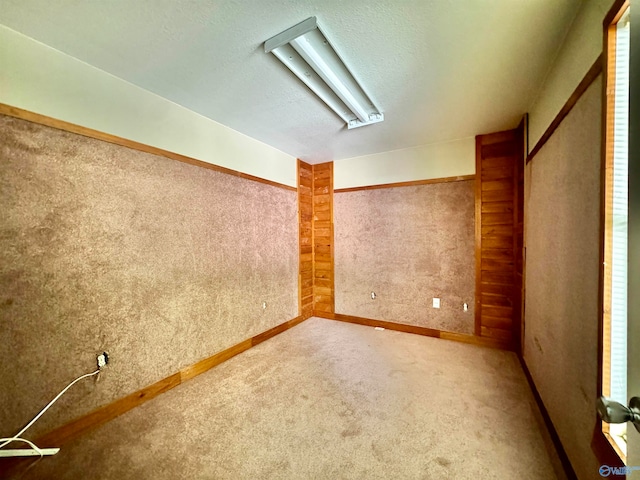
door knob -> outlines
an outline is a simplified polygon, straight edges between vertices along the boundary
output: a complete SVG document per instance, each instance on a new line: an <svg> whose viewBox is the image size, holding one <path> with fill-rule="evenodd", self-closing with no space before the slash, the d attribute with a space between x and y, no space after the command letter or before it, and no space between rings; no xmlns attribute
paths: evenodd
<svg viewBox="0 0 640 480"><path fill-rule="evenodd" d="M598 413L602 420L608 423L618 424L629 421L633 423L637 431L640 432L640 397L632 397L629 403L629 407L617 402L601 396L597 401L596 405Z"/></svg>

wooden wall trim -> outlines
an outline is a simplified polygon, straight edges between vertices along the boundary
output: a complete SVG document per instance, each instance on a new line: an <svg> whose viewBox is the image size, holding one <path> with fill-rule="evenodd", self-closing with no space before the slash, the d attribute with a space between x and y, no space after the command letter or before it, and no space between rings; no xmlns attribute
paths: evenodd
<svg viewBox="0 0 640 480"><path fill-rule="evenodd" d="M333 162L327 162L313 165L313 305L313 309L327 313L335 312L334 246L333 187Z"/></svg>
<svg viewBox="0 0 640 480"><path fill-rule="evenodd" d="M314 316L321 318L374 327L381 327L387 329L437 338L503 350L511 350L511 343L497 339L445 331L424 327L393 322L341 314L314 311Z"/></svg>
<svg viewBox="0 0 640 480"><path fill-rule="evenodd" d="M600 185L601 189L600 210L600 226L599 245L600 255L598 312L599 320L599 331L598 394L609 397L610 393L608 386L610 365L610 325L611 315L606 306L610 303L611 287L610 266L612 262L612 217L611 213L613 198L613 167L614 151L613 147L615 110L615 64L616 42L615 27L612 23L621 12L614 10L617 6L619 10L625 2L617 1L605 18L603 39L604 49L603 65L604 75L602 88L601 153Z"/></svg>
<svg viewBox="0 0 640 480"><path fill-rule="evenodd" d="M481 249L482 245L481 222L482 190L482 176L481 172L482 160L482 136L476 136L476 173L478 180L475 184L475 216L474 220L475 234L475 268L476 276L481 276ZM475 294L474 298L475 302L474 309L474 333L477 337L481 335L481 299L480 278L476 278L475 283Z"/></svg>
<svg viewBox="0 0 640 480"><path fill-rule="evenodd" d="M608 306L611 301L611 272L609 267L612 262L612 216L613 174L613 149L615 102L615 92L616 24L629 5L629 0L616 0L603 20L603 49L602 62L603 70L601 126L602 137L601 142L601 157L600 186L601 190L600 207L599 263L598 330L598 366L597 389L598 395L610 396L610 341L611 314ZM622 465L623 453L609 433L609 426L598 417L593 432L591 448L601 464L614 465Z"/></svg>
<svg viewBox="0 0 640 480"><path fill-rule="evenodd" d="M476 178L475 174L470 175L457 176L449 177L445 177L430 179L411 181L390 183L386 184L374 185L357 187L343 188L334 190L335 193L341 193L386 188L390 188L414 186L425 185L439 183L456 182L461 181L472 180Z"/></svg>
<svg viewBox="0 0 640 480"><path fill-rule="evenodd" d="M313 170L312 166L298 159L297 166L299 237L299 314L308 319L312 315L314 294L314 280L313 267L314 261L313 254L314 250L313 233Z"/></svg>
<svg viewBox="0 0 640 480"><path fill-rule="evenodd" d="M296 191L295 187L272 181L224 167L216 165L162 149L85 127L12 106L0 103L0 114L9 116L91 138L126 147L136 150L160 156L195 166L223 173L292 191Z"/></svg>
<svg viewBox="0 0 640 480"><path fill-rule="evenodd" d="M566 452L562 444L559 436L539 393L524 359L521 355L518 355L521 366L540 412L550 437L558 455L558 457L568 480L577 480L577 476L573 468Z"/></svg>
<svg viewBox="0 0 640 480"><path fill-rule="evenodd" d="M601 54L594 63L574 91L567 101L543 134L527 157L526 162L528 164L551 137L563 120L569 113L580 98L586 91L589 87L603 71L603 54Z"/></svg>
<svg viewBox="0 0 640 480"><path fill-rule="evenodd" d="M524 193L525 145L526 114L516 129L516 133L521 149L520 153L514 163L513 186L514 197L513 208L513 262L514 288L513 297L514 301L513 308L513 331L515 348L516 352L521 353L524 342L523 334L524 328L524 239Z"/></svg>
<svg viewBox="0 0 640 480"><path fill-rule="evenodd" d="M183 369L149 386L99 408L51 431L37 438L34 443L40 447L59 447L68 442L75 439L159 395L205 372L239 354L297 325L306 319L299 316L252 337Z"/></svg>
<svg viewBox="0 0 640 480"><path fill-rule="evenodd" d="M607 31L611 25L617 23L626 9L630 5L630 0L616 0L612 6L605 17L603 21L603 27L606 35ZM605 36L605 53L606 51L606 38Z"/></svg>
<svg viewBox="0 0 640 480"><path fill-rule="evenodd" d="M476 335L512 342L514 349L518 350L520 330L516 324L520 317L517 313L520 307L516 290L516 270L517 258L516 253L518 216L516 207L518 198L516 189L521 187L516 177L517 168L520 162L524 162L523 128L476 136L476 195L475 252L476 258L475 331Z"/></svg>

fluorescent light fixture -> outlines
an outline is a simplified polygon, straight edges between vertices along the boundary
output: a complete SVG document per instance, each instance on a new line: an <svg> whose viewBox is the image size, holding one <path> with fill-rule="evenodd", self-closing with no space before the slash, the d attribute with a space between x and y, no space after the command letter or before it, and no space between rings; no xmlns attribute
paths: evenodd
<svg viewBox="0 0 640 480"><path fill-rule="evenodd" d="M376 107L341 59L319 27L316 17L311 17L266 41L264 45L266 54L271 52L281 61L346 122L349 129L384 121L384 114Z"/></svg>

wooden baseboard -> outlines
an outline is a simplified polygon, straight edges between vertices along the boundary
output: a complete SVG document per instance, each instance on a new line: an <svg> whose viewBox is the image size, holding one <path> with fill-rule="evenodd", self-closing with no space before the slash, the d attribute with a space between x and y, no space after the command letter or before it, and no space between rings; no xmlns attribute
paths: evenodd
<svg viewBox="0 0 640 480"><path fill-rule="evenodd" d="M577 476L565 451L558 434L539 393L524 359L520 354L518 357L528 383L532 391L533 395L542 417L558 456L565 474L568 480L577 480Z"/></svg>
<svg viewBox="0 0 640 480"><path fill-rule="evenodd" d="M472 335L450 332L429 328L393 322L341 314L314 311L314 316L322 318L375 327L380 327L393 330L449 340L503 350L513 350L511 342L504 341L497 339L476 336Z"/></svg>
<svg viewBox="0 0 640 480"><path fill-rule="evenodd" d="M156 397L228 360L233 357L297 325L306 319L302 315L283 323L183 369L153 384L80 417L37 438L34 443L40 447L59 447L110 421L132 409ZM1 471L7 468L7 464L3 460ZM12 459L6 459L7 462L16 462Z"/></svg>

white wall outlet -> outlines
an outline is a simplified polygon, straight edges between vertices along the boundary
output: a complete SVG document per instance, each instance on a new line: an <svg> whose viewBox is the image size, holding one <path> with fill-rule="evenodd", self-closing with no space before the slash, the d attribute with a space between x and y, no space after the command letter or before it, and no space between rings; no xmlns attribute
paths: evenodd
<svg viewBox="0 0 640 480"><path fill-rule="evenodd" d="M266 310L267 306L267 303L264 301L263 300L261 307L262 305L262 309L265 310Z"/></svg>
<svg viewBox="0 0 640 480"><path fill-rule="evenodd" d="M97 365L99 369L103 368L107 365L109 361L109 357L107 353L108 352L103 352L97 356Z"/></svg>
<svg viewBox="0 0 640 480"><path fill-rule="evenodd" d="M371 294L371 299L374 300L375 300L377 296L375 292L372 291Z"/></svg>
<svg viewBox="0 0 640 480"><path fill-rule="evenodd" d="M467 303L463 303L463 311L466 312L468 311L468 305Z"/></svg>
<svg viewBox="0 0 640 480"><path fill-rule="evenodd" d="M440 298L433 298L433 308L440 308Z"/></svg>

